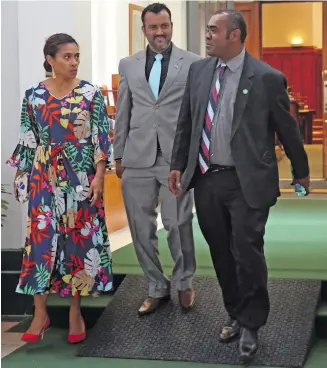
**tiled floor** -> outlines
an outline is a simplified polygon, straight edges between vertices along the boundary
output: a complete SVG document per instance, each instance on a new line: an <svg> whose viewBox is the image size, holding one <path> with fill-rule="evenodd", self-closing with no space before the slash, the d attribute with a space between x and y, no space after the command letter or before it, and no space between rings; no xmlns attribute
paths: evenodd
<svg viewBox="0 0 327 368"><path fill-rule="evenodd" d="M19 340L21 335L22 334L18 333L6 332L17 323L13 322L1 322L1 358L11 353L25 344ZM110 234L111 247L111 251L113 252L126 245L130 244L132 241L130 232L128 227ZM159 213L157 222L158 226L158 230L163 227L160 214Z"/></svg>
<svg viewBox="0 0 327 368"><path fill-rule="evenodd" d="M24 345L24 344L25 343L20 340L20 333L11 333L5 332L16 324L15 322L1 322L1 358L2 358Z"/></svg>

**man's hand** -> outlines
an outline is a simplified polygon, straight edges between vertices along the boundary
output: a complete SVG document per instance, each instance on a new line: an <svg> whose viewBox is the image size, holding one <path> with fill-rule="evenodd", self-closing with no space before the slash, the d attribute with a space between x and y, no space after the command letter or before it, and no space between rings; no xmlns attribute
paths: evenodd
<svg viewBox="0 0 327 368"><path fill-rule="evenodd" d="M171 171L168 179L168 183L170 191L176 196L179 196L181 192L180 190L181 180L181 172L176 170L172 170L174 171Z"/></svg>
<svg viewBox="0 0 327 368"><path fill-rule="evenodd" d="M308 195L310 192L310 176L307 176L307 177L300 179L293 179L291 185L299 184L304 187L306 191L306 195Z"/></svg>
<svg viewBox="0 0 327 368"><path fill-rule="evenodd" d="M119 179L121 179L124 171L125 169L125 168L121 166L121 161L116 161L116 174Z"/></svg>

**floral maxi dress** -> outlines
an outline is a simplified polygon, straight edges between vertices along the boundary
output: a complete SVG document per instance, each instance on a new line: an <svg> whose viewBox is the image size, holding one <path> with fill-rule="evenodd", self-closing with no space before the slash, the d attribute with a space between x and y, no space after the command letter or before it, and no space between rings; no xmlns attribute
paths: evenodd
<svg viewBox="0 0 327 368"><path fill-rule="evenodd" d="M88 194L90 186L96 172L96 164L103 159L108 164L110 157L109 121L103 97L99 89L85 81L81 81L73 91L61 99L54 97L43 83L39 83L26 91L22 107L20 140L12 156L8 161L10 165L30 174L28 187L29 195L27 232L20 277L16 292L29 295L44 294L51 292L58 293L62 296L88 296L112 289L112 265L109 242L102 201L97 201L96 206L92 206Z"/></svg>

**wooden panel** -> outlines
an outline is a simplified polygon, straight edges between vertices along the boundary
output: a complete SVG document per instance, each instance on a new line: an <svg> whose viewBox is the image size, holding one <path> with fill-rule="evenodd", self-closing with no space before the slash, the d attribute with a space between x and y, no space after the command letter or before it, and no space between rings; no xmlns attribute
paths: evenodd
<svg viewBox="0 0 327 368"><path fill-rule="evenodd" d="M292 94L296 97L297 92L303 97L307 97L307 101L309 109L316 110L316 118L321 118L322 108L322 81L321 76L322 54L322 50L311 47L278 47L274 48L263 48L262 59L276 69L284 73L288 81L288 85L292 87Z"/></svg>
<svg viewBox="0 0 327 368"><path fill-rule="evenodd" d="M144 37L143 32L141 29L141 25L140 20L142 12L144 8L140 6L133 4L129 4L129 55L131 55L140 50L144 48L145 48L146 42L145 35ZM139 33L137 34L139 35L135 35L135 32ZM135 42L139 43L141 43L136 45ZM136 48L135 50L133 49Z"/></svg>
<svg viewBox="0 0 327 368"><path fill-rule="evenodd" d="M120 75L118 74L112 74L112 90L114 101L114 105L117 106L118 95L119 83L120 79Z"/></svg>
<svg viewBox="0 0 327 368"><path fill-rule="evenodd" d="M323 127L323 177L326 181L327 179L327 120L324 120Z"/></svg>
<svg viewBox="0 0 327 368"><path fill-rule="evenodd" d="M323 178L327 180L327 88L324 88L323 97L324 95L323 106L323 122L324 120L323 127ZM327 3L323 1L323 63L322 67L323 73L323 83L327 83Z"/></svg>
<svg viewBox="0 0 327 368"><path fill-rule="evenodd" d="M323 63L324 69L327 69L327 2L323 2Z"/></svg>
<svg viewBox="0 0 327 368"><path fill-rule="evenodd" d="M243 15L245 19L247 26L247 38L245 44L247 51L253 56L260 59L261 58L262 40L261 14L261 4L259 1L249 2L239 1L235 1L234 5L236 10L240 11Z"/></svg>
<svg viewBox="0 0 327 368"><path fill-rule="evenodd" d="M107 172L105 177L104 190L104 207L106 219L106 223L109 233L111 233L126 227L128 223L122 196L121 187L121 180L116 176L115 172Z"/></svg>

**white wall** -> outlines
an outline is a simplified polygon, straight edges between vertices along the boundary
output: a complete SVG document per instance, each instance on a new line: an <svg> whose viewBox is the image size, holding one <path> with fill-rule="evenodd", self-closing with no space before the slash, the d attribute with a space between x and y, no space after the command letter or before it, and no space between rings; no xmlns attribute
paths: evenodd
<svg viewBox="0 0 327 368"><path fill-rule="evenodd" d="M91 1L3 1L1 5L1 63L1 86L2 90L1 97L1 183L13 185L15 170L3 164L11 154L17 144L19 131L21 102L25 91L28 87L37 82L45 79L43 48L46 38L54 33L63 32L72 35L80 45L82 60L79 73L80 78L92 80L92 48L91 25ZM1 233L1 248L20 248L24 243L26 220L26 205L22 206L9 197L10 205L8 216Z"/></svg>
<svg viewBox="0 0 327 368"><path fill-rule="evenodd" d="M81 52L81 64L79 70L79 77L88 80L92 80L92 52L91 21L90 17L91 11L91 1L18 1L18 8L19 55L20 81L21 93L23 94L26 88L38 81L45 79L45 72L43 68L44 57L43 54L43 48L46 38L55 33L67 33L76 39L80 46Z"/></svg>
<svg viewBox="0 0 327 368"><path fill-rule="evenodd" d="M172 15L172 20L174 24L173 41L177 46L183 49L187 49L187 25L186 27L187 18L186 1L163 1L168 7L171 11Z"/></svg>
<svg viewBox="0 0 327 368"><path fill-rule="evenodd" d="M92 73L93 75L93 82L97 84L106 84L110 89L111 83L111 75L118 72L118 64L120 59L128 55L129 51L129 47L128 36L129 38L128 4L128 0L110 0L106 1L100 0L93 0L91 5L92 31L93 55L92 59L93 65Z"/></svg>
<svg viewBox="0 0 327 368"><path fill-rule="evenodd" d="M106 84L110 89L111 85L111 75L118 73L119 60L129 55L129 3L131 3L145 7L154 1L120 0L92 0L92 35L93 55L92 62L93 68L92 72L94 84ZM186 49L187 45L186 22L186 0L175 1L169 0L164 2L171 11L174 25L173 38L173 42L179 47Z"/></svg>
<svg viewBox="0 0 327 368"><path fill-rule="evenodd" d="M18 9L18 3L11 1L1 3L1 26L2 30L1 35L1 130L1 184L9 184L8 190L12 193L12 187L14 170L3 163L11 155L16 143L19 129L20 109L21 103L19 89L19 71L18 48L18 19L17 15ZM23 235L21 221L22 223L22 207L10 196L5 195L3 198L9 201L9 210L6 211L7 217L1 232L1 248L19 248L22 243Z"/></svg>

